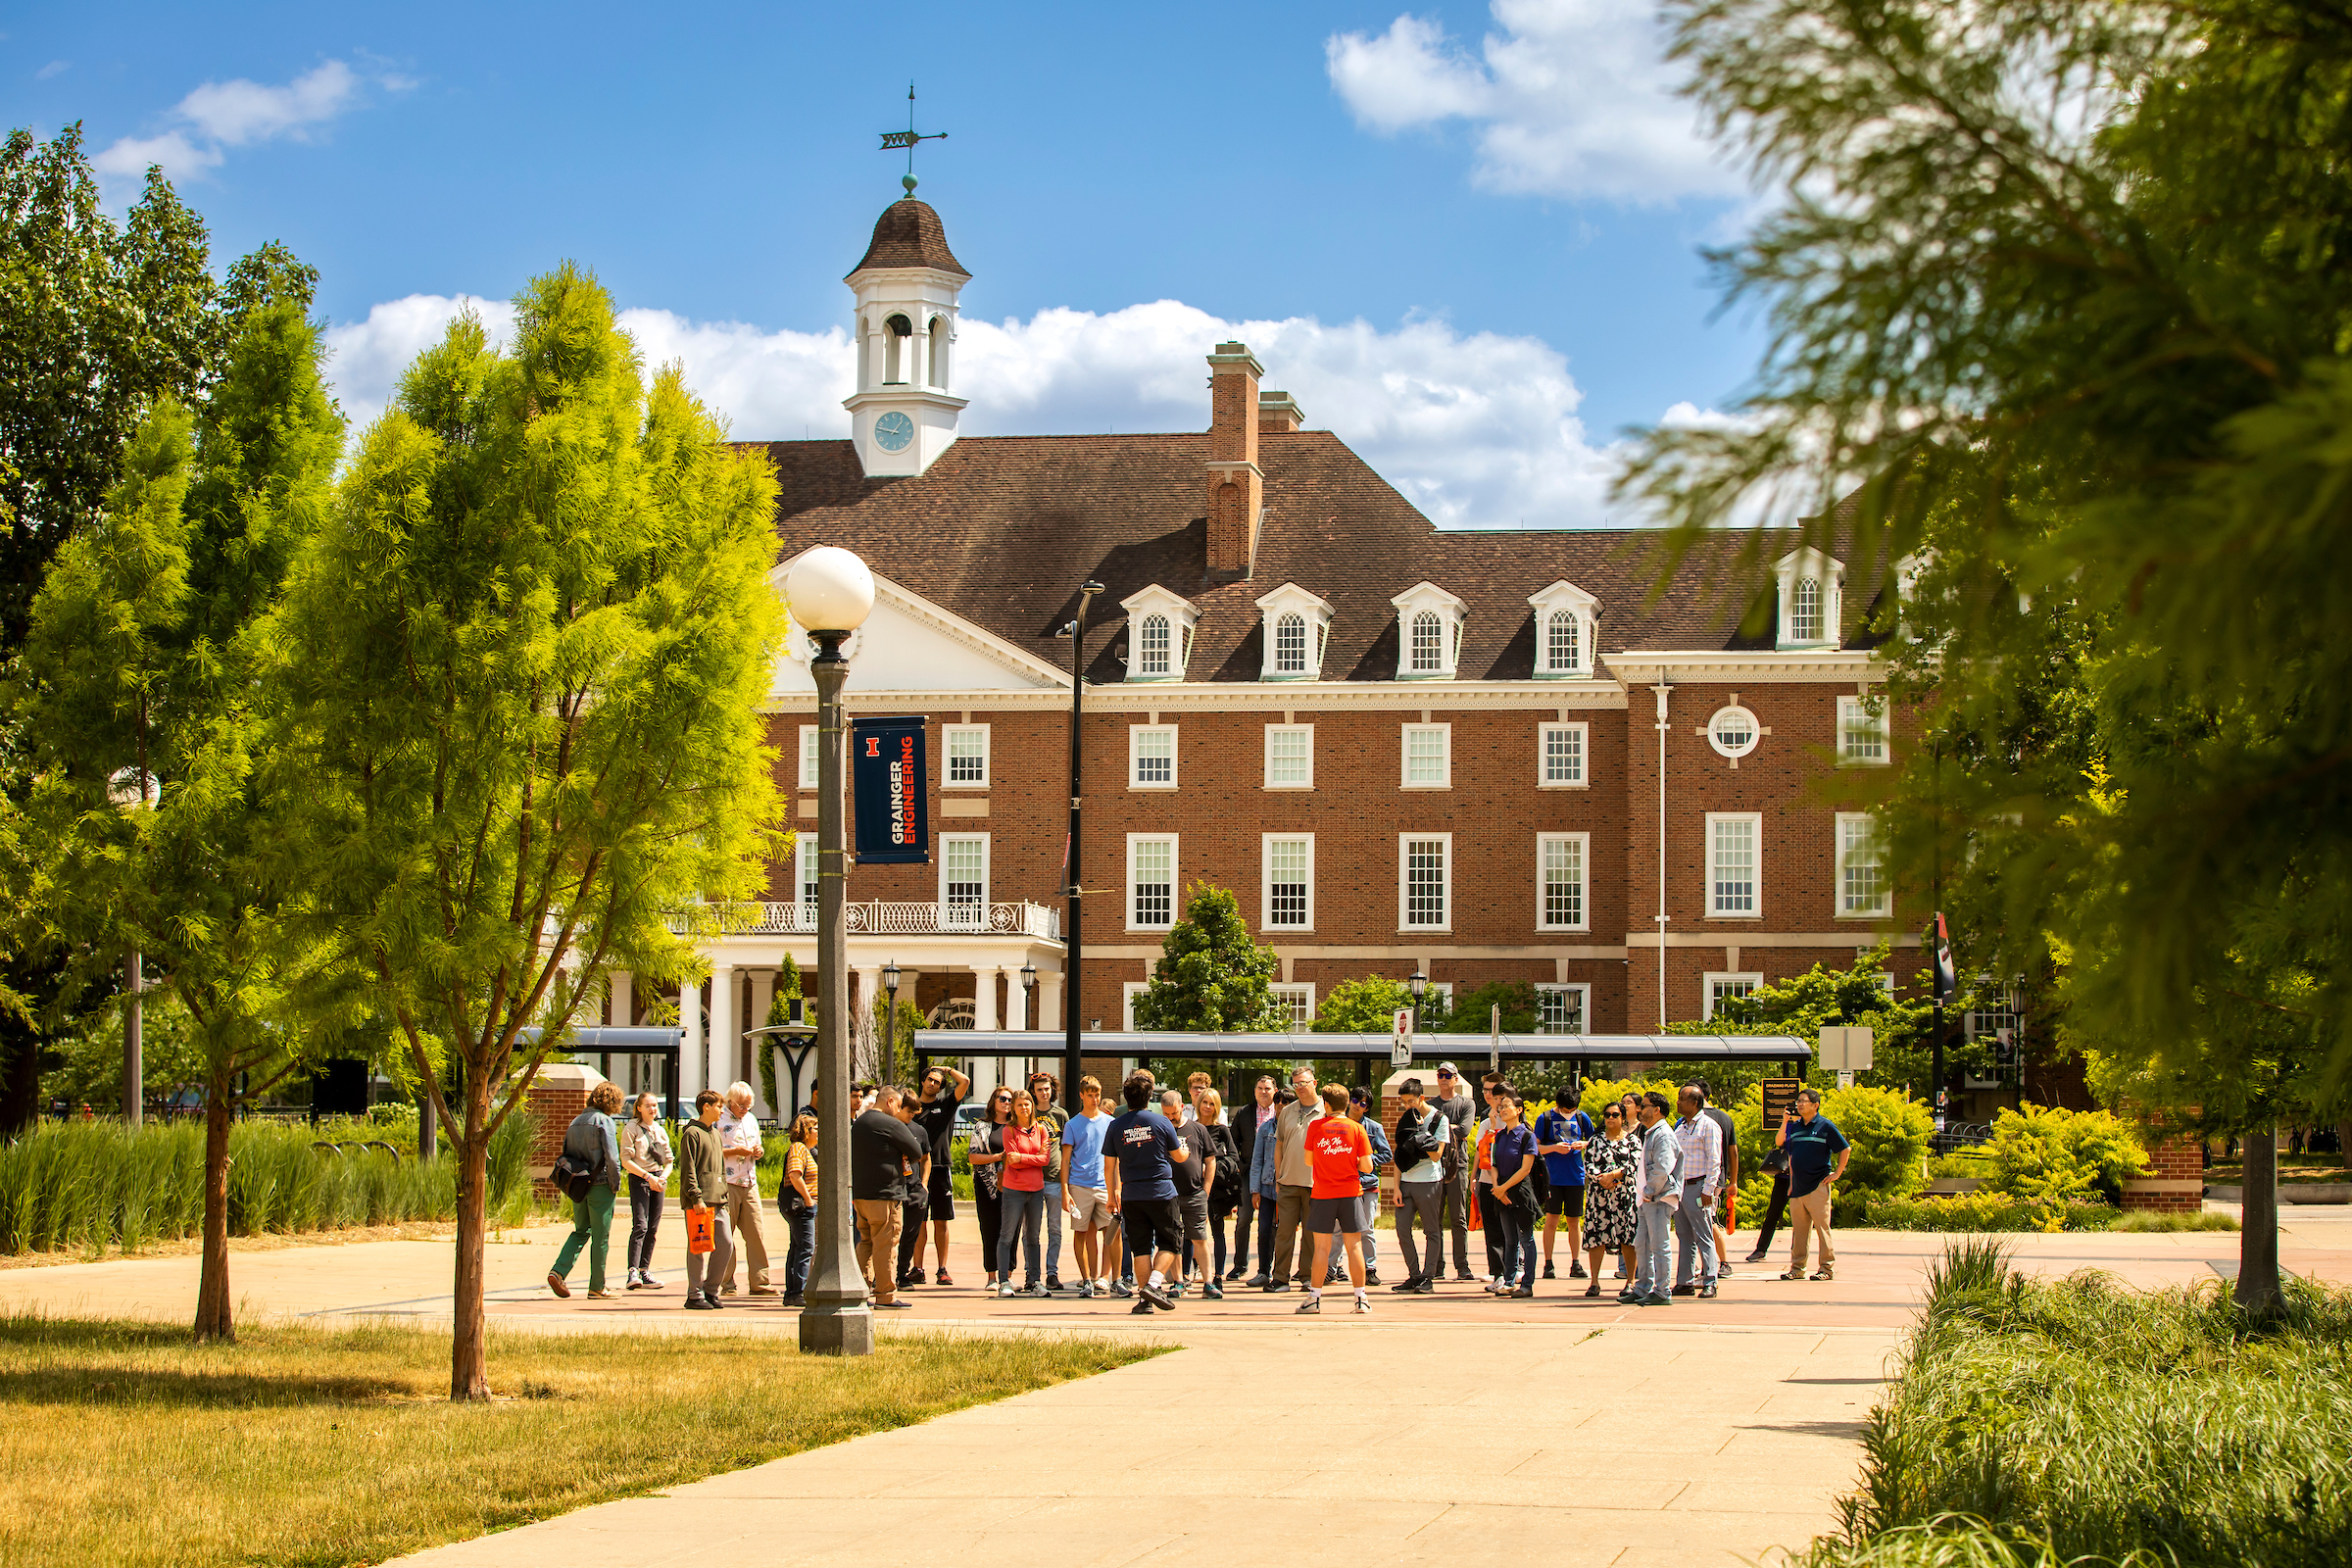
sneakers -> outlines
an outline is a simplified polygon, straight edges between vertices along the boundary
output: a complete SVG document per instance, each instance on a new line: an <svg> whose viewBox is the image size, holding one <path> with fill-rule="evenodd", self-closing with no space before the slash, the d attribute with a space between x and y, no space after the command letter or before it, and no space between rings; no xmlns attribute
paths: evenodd
<svg viewBox="0 0 2352 1568"><path fill-rule="evenodd" d="M1367 1266L1365 1283L1367 1287L1378 1286L1381 1282L1378 1271Z"/></svg>
<svg viewBox="0 0 2352 1568"><path fill-rule="evenodd" d="M686 1310L716 1310L719 1303L701 1293L692 1293L687 1296L682 1304Z"/></svg>
<svg viewBox="0 0 2352 1568"><path fill-rule="evenodd" d="M592 1289L586 1293L588 1299L612 1299L612 1293L608 1290Z"/></svg>
<svg viewBox="0 0 2352 1568"><path fill-rule="evenodd" d="M1588 1272L1584 1264L1572 1261L1569 1279L1584 1279L1589 1277Z"/></svg>
<svg viewBox="0 0 2352 1568"><path fill-rule="evenodd" d="M1543 1264L1542 1278L1548 1281L1555 1279L1554 1266L1553 1261L1547 1260Z"/></svg>
<svg viewBox="0 0 2352 1568"><path fill-rule="evenodd" d="M801 1307L806 1305L805 1296L801 1293L788 1292L781 1298L781 1304L786 1306Z"/></svg>
<svg viewBox="0 0 2352 1568"><path fill-rule="evenodd" d="M650 1291L661 1291L665 1289L665 1284L649 1272L640 1275L639 1288Z"/></svg>
<svg viewBox="0 0 2352 1568"><path fill-rule="evenodd" d="M1730 1263L1727 1261L1718 1263L1718 1278L1731 1276L1734 1271Z"/></svg>
<svg viewBox="0 0 2352 1568"><path fill-rule="evenodd" d="M1244 1281L1245 1287L1254 1289L1265 1290L1273 1283L1270 1274L1261 1272L1250 1276Z"/></svg>
<svg viewBox="0 0 2352 1568"><path fill-rule="evenodd" d="M1077 1289L1077 1297L1081 1299L1094 1299L1097 1294L1094 1282L1090 1280L1081 1281Z"/></svg>
<svg viewBox="0 0 2352 1568"><path fill-rule="evenodd" d="M722 1303L717 1297L710 1292L707 1290L702 1293L702 1298L707 1309L715 1310L721 1309Z"/></svg>
<svg viewBox="0 0 2352 1568"><path fill-rule="evenodd" d="M1049 1294L1059 1294L1065 1289L1057 1276L1049 1273L1045 1283L1045 1291Z"/></svg>
<svg viewBox="0 0 2352 1568"><path fill-rule="evenodd" d="M1390 1288L1392 1292L1397 1294L1409 1294L1417 1292L1422 1282L1417 1275Z"/></svg>
<svg viewBox="0 0 2352 1568"><path fill-rule="evenodd" d="M1715 1298L1718 1294L1718 1287L1711 1282L1700 1287L1697 1293L1698 1298Z"/></svg>
<svg viewBox="0 0 2352 1568"><path fill-rule="evenodd" d="M1767 1252L1760 1250L1749 1253L1743 1261L1750 1264L1757 1264L1765 1262L1767 1258Z"/></svg>
<svg viewBox="0 0 2352 1568"><path fill-rule="evenodd" d="M1154 1308L1149 1300L1138 1300L1131 1309L1131 1315L1152 1316Z"/></svg>
<svg viewBox="0 0 2352 1568"><path fill-rule="evenodd" d="M1652 1294L1638 1298L1636 1304L1646 1307L1651 1306L1665 1307L1673 1304L1667 1296Z"/></svg>
<svg viewBox="0 0 2352 1568"><path fill-rule="evenodd" d="M1215 1300L1221 1300L1225 1298L1225 1293L1220 1283L1212 1280L1203 1285L1202 1296L1204 1299Z"/></svg>
<svg viewBox="0 0 2352 1568"><path fill-rule="evenodd" d="M547 1286L555 1296L567 1299L571 1294L563 1276L551 1270L546 1277Z"/></svg>
<svg viewBox="0 0 2352 1568"><path fill-rule="evenodd" d="M1467 1269L1457 1268L1455 1275L1456 1282L1463 1283L1476 1283L1477 1277Z"/></svg>
<svg viewBox="0 0 2352 1568"><path fill-rule="evenodd" d="M1537 1294L1531 1285L1522 1285L1514 1291L1503 1293L1511 1298L1533 1298Z"/></svg>
<svg viewBox="0 0 2352 1568"><path fill-rule="evenodd" d="M1811 1277L1815 1281L1834 1281L1834 1266L1825 1262Z"/></svg>
<svg viewBox="0 0 2352 1568"><path fill-rule="evenodd" d="M722 1286L718 1294L722 1296L731 1296L737 1294L737 1287L731 1283Z"/></svg>
<svg viewBox="0 0 2352 1568"><path fill-rule="evenodd" d="M628 1274L625 1288L629 1291L635 1291L643 1288L639 1270L631 1269Z"/></svg>
<svg viewBox="0 0 2352 1568"><path fill-rule="evenodd" d="M911 1302L902 1299L895 1298L890 1300L877 1300L870 1303L871 1309L880 1310L897 1310L911 1309Z"/></svg>
<svg viewBox="0 0 2352 1568"><path fill-rule="evenodd" d="M1158 1286L1146 1281L1138 1283L1136 1293L1145 1302L1164 1310L1172 1310L1175 1302L1164 1286Z"/></svg>
<svg viewBox="0 0 2352 1568"><path fill-rule="evenodd" d="M1014 1287L1008 1282L1000 1283L997 1293L998 1298L1010 1298L1015 1295Z"/></svg>
<svg viewBox="0 0 2352 1568"><path fill-rule="evenodd" d="M1237 1263L1230 1268L1223 1278L1228 1282L1243 1280L1247 1271L1244 1265Z"/></svg>
<svg viewBox="0 0 2352 1568"><path fill-rule="evenodd" d="M1132 1298L1136 1293L1134 1287L1123 1280L1114 1280L1109 1283L1109 1292L1114 1298Z"/></svg>
<svg viewBox="0 0 2352 1568"><path fill-rule="evenodd" d="M1435 1296L1435 1280L1434 1276L1424 1278L1412 1287L1412 1294L1424 1296Z"/></svg>
<svg viewBox="0 0 2352 1568"><path fill-rule="evenodd" d="M1320 1293L1310 1293L1305 1299L1295 1308L1296 1315L1319 1315L1321 1306Z"/></svg>
<svg viewBox="0 0 2352 1568"><path fill-rule="evenodd" d="M942 1287L952 1286L953 1282L946 1269L942 1267L936 1271L933 1283ZM922 1284L922 1270L914 1270L915 1276L913 1283Z"/></svg>
<svg viewBox="0 0 2352 1568"><path fill-rule="evenodd" d="M1353 1313L1357 1315L1369 1315L1371 1311L1371 1304L1367 1298L1360 1293L1354 1298L1353 1308Z"/></svg>
<svg viewBox="0 0 2352 1568"><path fill-rule="evenodd" d="M1266 1294L1285 1294L1291 1292L1295 1287L1287 1280L1275 1280L1268 1283L1263 1289Z"/></svg>
<svg viewBox="0 0 2352 1568"><path fill-rule="evenodd" d="M1690 1282L1673 1286L1670 1294L1674 1297L1683 1298L1693 1297L1696 1293L1697 1287Z"/></svg>
<svg viewBox="0 0 2352 1568"><path fill-rule="evenodd" d="M913 1267L902 1273L897 1282L901 1288L912 1285L925 1284L925 1271L919 1267Z"/></svg>
<svg viewBox="0 0 2352 1568"><path fill-rule="evenodd" d="M1794 1281L1806 1279L1805 1271L1800 1267L1794 1267L1775 1277L1782 1279Z"/></svg>

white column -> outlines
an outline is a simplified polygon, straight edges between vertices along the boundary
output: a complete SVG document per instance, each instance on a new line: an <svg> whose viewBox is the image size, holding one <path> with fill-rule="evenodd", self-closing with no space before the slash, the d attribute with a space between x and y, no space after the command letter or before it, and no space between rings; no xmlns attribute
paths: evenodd
<svg viewBox="0 0 2352 1568"><path fill-rule="evenodd" d="M780 1111L768 1102L764 1086L765 1073L759 1068L771 1058L777 1036L755 1036L754 1071L750 1078L759 1113L764 1122L776 1117ZM746 1028L757 1028L765 1026L775 991L776 971L769 969L752 971L750 1008ZM787 1086L779 1075L778 1092L786 1092Z"/></svg>
<svg viewBox="0 0 2352 1568"><path fill-rule="evenodd" d="M1053 1031L1066 1029L1063 1014L1063 975L1058 972L1042 972L1039 981L1039 1027ZM1074 1090L1065 1089L1064 1093L1074 1098Z"/></svg>
<svg viewBox="0 0 2352 1568"><path fill-rule="evenodd" d="M997 998L997 980L1001 971L996 965L973 965L973 971L977 978L975 1019L974 1029L981 1031L996 1031L999 1027Z"/></svg>
<svg viewBox="0 0 2352 1568"><path fill-rule="evenodd" d="M699 983L688 981L680 987L679 1011L682 1034L679 1055L678 1094L681 1118L694 1115L694 1102L705 1083L705 1056Z"/></svg>
<svg viewBox="0 0 2352 1568"><path fill-rule="evenodd" d="M736 1016L736 973L731 963L714 957L711 980L710 1060L710 1085L723 1093L735 1079L741 1038Z"/></svg>
<svg viewBox="0 0 2352 1568"><path fill-rule="evenodd" d="M1017 968L1006 967L1000 970L1006 980L1005 1006L1006 1016L1004 1028L1014 1031L1022 1031L1030 1028L1027 1012L1027 996L1021 982L1022 976Z"/></svg>
<svg viewBox="0 0 2352 1568"><path fill-rule="evenodd" d="M633 1007L633 978L630 972L621 969L608 972L608 1004L611 1024L617 1026L627 1026L631 1023Z"/></svg>

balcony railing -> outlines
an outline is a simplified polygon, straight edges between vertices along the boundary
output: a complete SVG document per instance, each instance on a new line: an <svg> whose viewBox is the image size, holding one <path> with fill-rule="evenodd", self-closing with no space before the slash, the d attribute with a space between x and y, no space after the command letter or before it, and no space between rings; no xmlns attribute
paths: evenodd
<svg viewBox="0 0 2352 1568"><path fill-rule="evenodd" d="M851 903L847 908L850 934L896 935L970 934L1029 937L1059 941L1059 910L1024 902L991 903L952 901L945 903ZM818 927L818 906L813 902L768 902L760 906L760 919L740 931L746 935L814 934Z"/></svg>

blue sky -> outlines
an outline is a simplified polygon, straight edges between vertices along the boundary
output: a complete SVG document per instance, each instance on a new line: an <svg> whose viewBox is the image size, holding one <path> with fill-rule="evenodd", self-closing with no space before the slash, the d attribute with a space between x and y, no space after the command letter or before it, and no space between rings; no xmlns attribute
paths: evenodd
<svg viewBox="0 0 2352 1568"><path fill-rule="evenodd" d="M1247 330L1269 374L1444 521L1463 525L1600 523L1612 440L1623 426L1725 408L1754 363L1754 323L1717 318L1698 248L1730 237L1749 204L1743 184L1696 143L1688 110L1669 97L1647 6L1568 0L1402 8L1391 2L1307 7L808 6L726 8L241 5L225 9L85 3L9 19L0 63L9 122L47 132L74 118L121 191L145 159L161 158L228 254L279 237L319 268L345 403L364 418L461 295L503 300L532 271L572 257L605 279L652 355L678 358L744 437L840 434L848 270L904 169L875 133L902 124L911 76L922 128L952 132L919 153L916 173L974 280L964 293L967 430L1189 428L1206 417L1200 358L1223 330Z"/></svg>

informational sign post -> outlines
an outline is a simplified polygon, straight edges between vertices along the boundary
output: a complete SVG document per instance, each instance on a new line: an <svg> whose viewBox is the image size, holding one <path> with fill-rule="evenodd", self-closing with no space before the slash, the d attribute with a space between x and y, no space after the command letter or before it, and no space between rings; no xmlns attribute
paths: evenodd
<svg viewBox="0 0 2352 1568"><path fill-rule="evenodd" d="M926 720L918 717L859 718L851 722L851 760L855 804L857 859L861 864L925 863L929 861Z"/></svg>
<svg viewBox="0 0 2352 1568"><path fill-rule="evenodd" d="M1782 1121L1792 1109L1797 1092L1802 1086L1802 1080L1795 1078L1766 1078L1761 1081L1762 1104L1762 1127L1767 1138L1776 1136Z"/></svg>
<svg viewBox="0 0 2352 1568"><path fill-rule="evenodd" d="M1399 1068L1410 1066L1412 1056L1413 1011L1410 1007L1395 1010L1393 1021L1392 1067Z"/></svg>

